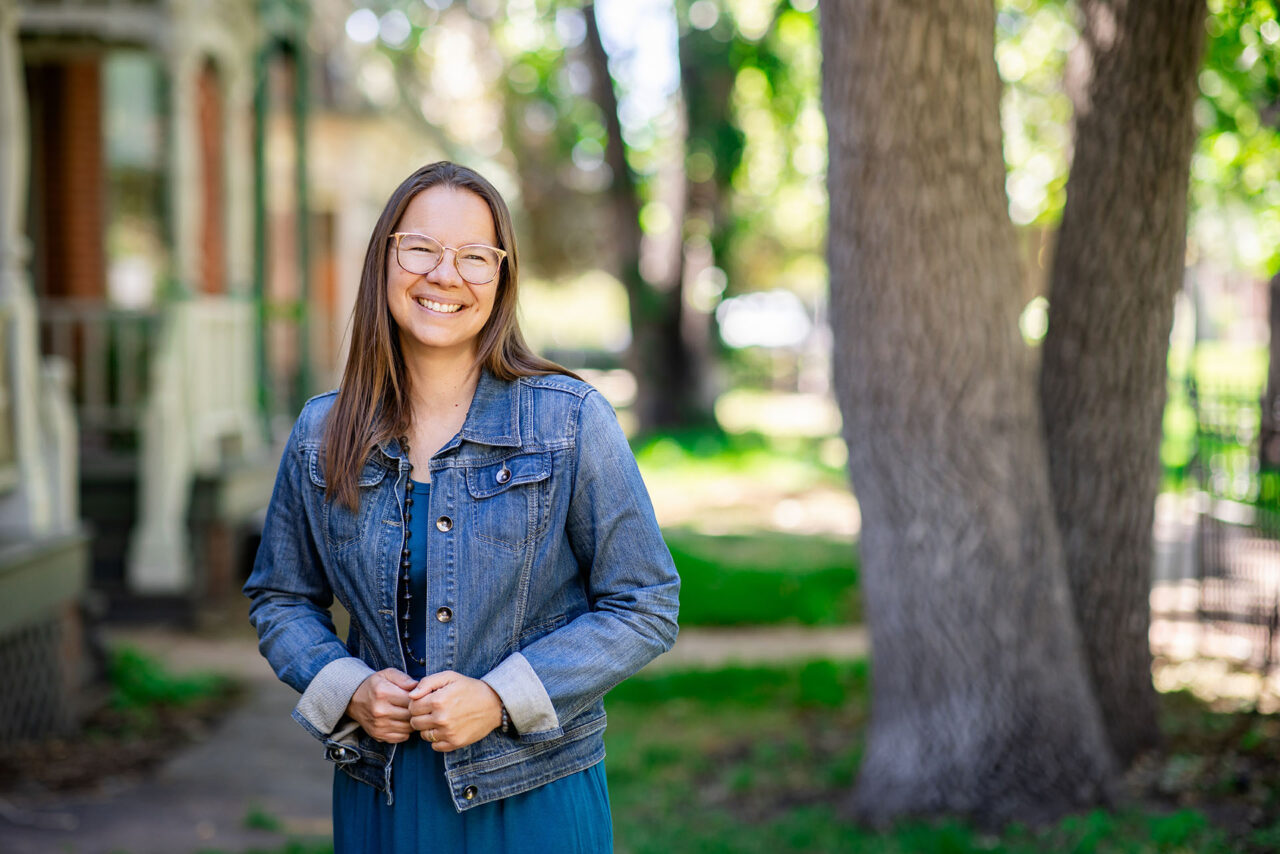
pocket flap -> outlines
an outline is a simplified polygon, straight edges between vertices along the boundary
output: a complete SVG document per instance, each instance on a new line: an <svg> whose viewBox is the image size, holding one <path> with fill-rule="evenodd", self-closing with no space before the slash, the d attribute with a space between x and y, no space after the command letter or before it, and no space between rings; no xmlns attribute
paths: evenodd
<svg viewBox="0 0 1280 854"><path fill-rule="evenodd" d="M551 452L544 452L511 457L504 460L471 467L467 469L466 477L468 489L472 497L479 499L487 498L505 491L514 486L542 481L550 477L551 471Z"/></svg>
<svg viewBox="0 0 1280 854"><path fill-rule="evenodd" d="M357 483L359 487L368 487L376 485L382 481L387 472L387 468L373 461L367 461L362 469ZM308 450L308 467L309 475L313 483L322 488L327 488L327 482L325 478L325 471L321 461L321 453L319 449Z"/></svg>

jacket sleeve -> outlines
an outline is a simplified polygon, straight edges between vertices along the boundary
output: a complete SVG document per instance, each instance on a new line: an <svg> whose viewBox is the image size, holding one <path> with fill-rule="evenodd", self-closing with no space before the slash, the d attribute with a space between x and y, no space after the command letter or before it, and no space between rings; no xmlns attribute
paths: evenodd
<svg viewBox="0 0 1280 854"><path fill-rule="evenodd" d="M251 600L249 619L259 634L259 649L280 679L302 694L292 716L315 737L325 739L336 729L356 688L374 671L350 653L338 637L328 609L334 598L323 568L315 527L303 490L310 488L299 445L301 417L287 443L277 474L254 567L243 591Z"/></svg>
<svg viewBox="0 0 1280 854"><path fill-rule="evenodd" d="M677 633L679 579L669 551L661 535L650 500L629 445L608 402L594 389L584 398L578 412L572 492L566 525L568 540L586 579L590 611L504 660L483 679L499 694L522 740L537 741L562 735L564 724L673 644Z"/></svg>

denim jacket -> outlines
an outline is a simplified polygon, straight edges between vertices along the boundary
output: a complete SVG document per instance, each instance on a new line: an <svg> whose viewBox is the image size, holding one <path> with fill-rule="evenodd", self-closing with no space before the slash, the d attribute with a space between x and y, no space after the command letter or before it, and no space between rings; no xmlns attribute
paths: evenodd
<svg viewBox="0 0 1280 854"><path fill-rule="evenodd" d="M628 444L607 401L589 385L560 374L501 381L484 372L462 429L432 457L429 507L413 507L436 521L427 540L427 600L414 615L415 626L426 624L427 673L450 669L486 681L502 699L517 735L493 732L472 745L444 754L448 784L457 810L511 796L591 766L603 758L604 693L672 645L676 634L679 580ZM344 713L350 698L367 675L389 666L406 670L397 613L398 571L406 530L404 496L410 465L395 440L384 443L367 458L359 477L359 511L325 501L324 426L335 391L309 400L296 423L281 461L253 573L244 587L262 653L282 680L302 694L292 716L325 745L327 756L350 775L392 795L391 762L396 746L372 740ZM328 609L335 598L351 613L351 628L345 643L337 637Z"/></svg>

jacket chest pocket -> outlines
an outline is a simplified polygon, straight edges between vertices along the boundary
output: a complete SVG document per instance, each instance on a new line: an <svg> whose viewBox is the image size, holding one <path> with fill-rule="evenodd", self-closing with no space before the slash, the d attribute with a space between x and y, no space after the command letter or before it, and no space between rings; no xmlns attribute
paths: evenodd
<svg viewBox="0 0 1280 854"><path fill-rule="evenodd" d="M519 455L500 461L466 468L467 489L470 495L472 533L478 539L509 550L520 550L545 531L551 470L551 452Z"/></svg>
<svg viewBox="0 0 1280 854"><path fill-rule="evenodd" d="M377 503L377 489L387 474L386 468L373 462L366 462L360 473L358 480L359 505L355 513L344 504L328 501L323 502L326 540L332 554L336 555L345 551L362 540L369 527L369 519ZM324 468L318 449L308 454L308 470L313 485L323 492L327 485Z"/></svg>

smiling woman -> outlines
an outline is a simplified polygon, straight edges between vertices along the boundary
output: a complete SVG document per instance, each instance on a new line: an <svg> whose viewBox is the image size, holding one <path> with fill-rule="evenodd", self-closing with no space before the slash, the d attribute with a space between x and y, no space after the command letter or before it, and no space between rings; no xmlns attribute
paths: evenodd
<svg viewBox="0 0 1280 854"><path fill-rule="evenodd" d="M387 302L399 331L401 351L431 359L443 358L446 350L455 349L472 361L479 334L493 311L497 275L504 252L491 245L497 240L493 218L484 199L471 192L439 184L415 196L406 209L392 238L395 250L387 256ZM441 263L452 252L453 263Z"/></svg>
<svg viewBox="0 0 1280 854"><path fill-rule="evenodd" d="M409 852L438 850L594 852L612 850L612 829L603 765L604 693L672 645L680 584L628 444L607 401L572 373L531 353L515 321L518 258L508 208L492 185L471 169L439 162L417 170L393 193L372 232L354 314L351 352L339 390L310 400L298 419L281 463L255 567L245 589L262 650L280 678L302 693L293 717L326 746L334 771L335 851ZM327 609L336 597L353 617L346 643L337 637Z"/></svg>

